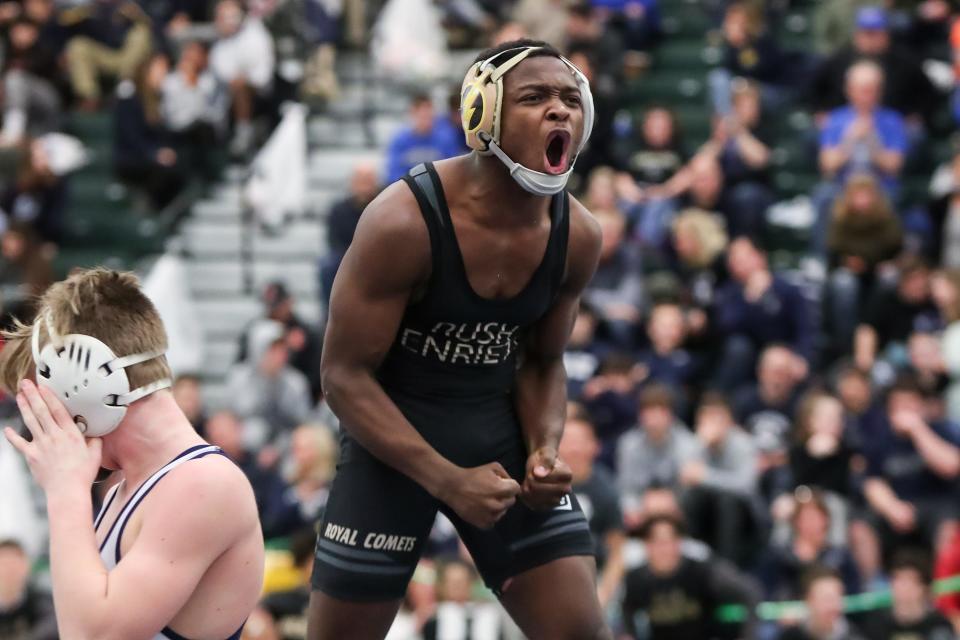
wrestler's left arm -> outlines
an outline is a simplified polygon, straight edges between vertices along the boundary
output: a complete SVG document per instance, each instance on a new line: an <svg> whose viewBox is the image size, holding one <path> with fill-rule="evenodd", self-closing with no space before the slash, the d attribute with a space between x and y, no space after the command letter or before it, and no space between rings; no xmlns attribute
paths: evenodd
<svg viewBox="0 0 960 640"><path fill-rule="evenodd" d="M521 497L528 506L537 509L553 508L571 488L571 473L569 467L557 458L557 450L564 426L566 406L566 375L563 363L563 354L578 311L581 294L593 276L598 260L601 242L600 226L582 205L570 197L570 222L566 272L563 284L551 308L530 330L525 341L525 350L515 385L515 403L529 454Z"/></svg>
<svg viewBox="0 0 960 640"><path fill-rule="evenodd" d="M226 459L192 467L190 473L171 473L164 481L164 491L150 493L150 508L131 548L113 570L108 572L100 558L94 530L90 488L100 465L101 447L99 438L85 439L61 403L47 390L24 380L16 400L33 439L28 442L8 428L4 434L25 457L34 476L46 493L50 535L50 555L54 602L61 637L71 640L146 640L154 637L182 608L211 564L258 521L251 490L240 471Z"/></svg>

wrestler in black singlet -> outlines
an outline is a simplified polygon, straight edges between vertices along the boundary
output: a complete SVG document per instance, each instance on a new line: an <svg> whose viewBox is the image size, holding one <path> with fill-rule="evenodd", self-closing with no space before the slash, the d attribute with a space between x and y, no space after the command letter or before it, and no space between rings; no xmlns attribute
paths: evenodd
<svg viewBox="0 0 960 640"><path fill-rule="evenodd" d="M528 454L514 404L513 389L525 331L547 313L560 289L565 270L569 222L568 197L564 191L554 196L550 205L551 231L542 261L523 291L509 299L486 299L476 294L469 282L440 180L431 164L416 166L405 179L415 195L431 238L432 272L424 294L407 308L390 351L376 374L386 393L431 446L453 463L468 468L498 461L517 482L523 482ZM438 509L454 522L488 587L497 591L509 577L561 557L594 554L588 525L574 497L566 496L554 510L534 512L518 501L491 530L481 530L469 524L408 477L379 461L342 430L341 459L319 534L312 586L338 599L372 601L402 598Z"/></svg>

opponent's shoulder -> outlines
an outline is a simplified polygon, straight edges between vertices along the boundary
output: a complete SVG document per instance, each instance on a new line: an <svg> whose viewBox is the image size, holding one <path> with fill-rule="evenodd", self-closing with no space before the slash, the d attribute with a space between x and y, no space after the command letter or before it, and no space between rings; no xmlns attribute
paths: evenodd
<svg viewBox="0 0 960 640"><path fill-rule="evenodd" d="M592 277L599 259L602 239L601 227L589 210L573 196L569 196L569 211L570 225L568 243L568 256L567 281L571 286L584 287Z"/></svg>
<svg viewBox="0 0 960 640"><path fill-rule="evenodd" d="M150 513L155 514L159 520L166 520L168 516L175 514L175 519L184 522L209 521L225 534L245 528L250 522L257 519L256 503L251 485L241 470L224 455L212 454L193 460L187 461L172 471L157 485L156 496L151 500Z"/></svg>

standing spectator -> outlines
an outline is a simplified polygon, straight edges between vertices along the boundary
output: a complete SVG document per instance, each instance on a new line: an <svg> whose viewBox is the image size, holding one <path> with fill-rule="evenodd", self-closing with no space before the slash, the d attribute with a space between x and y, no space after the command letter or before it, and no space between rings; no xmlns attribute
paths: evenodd
<svg viewBox="0 0 960 640"><path fill-rule="evenodd" d="M289 431L306 420L312 405L308 380L300 372L289 365L289 349L286 338L286 330L283 324L274 320L261 320L250 329L247 344L247 360L233 368L227 376L228 395L238 416L245 424L244 440L252 449L268 444L275 446Z"/></svg>
<svg viewBox="0 0 960 640"><path fill-rule="evenodd" d="M879 356L896 367L905 366L907 360L906 345L910 334L916 331L928 332L940 329L941 322L939 314L930 297L930 270L922 261L910 259L902 264L896 287L880 287L873 294L868 302L861 321L856 330L853 355L855 363L863 372L871 372Z"/></svg>
<svg viewBox="0 0 960 640"><path fill-rule="evenodd" d="M840 186L852 173L870 173L877 178L888 193L896 192L908 145L906 124L898 112L882 106L880 101L884 84L884 74L880 66L870 60L854 63L846 72L846 93L849 103L832 110L826 118L820 137L819 164L822 176Z"/></svg>
<svg viewBox="0 0 960 640"><path fill-rule="evenodd" d="M244 14L243 5L237 0L219 0L216 6L214 21L218 36L210 51L210 68L217 80L229 87L234 125L234 136L230 144L231 153L238 156L246 155L252 148L254 141L253 121L257 100L267 98L272 87L275 63L274 45L270 35L259 18Z"/></svg>
<svg viewBox="0 0 960 640"><path fill-rule="evenodd" d="M409 125L400 130L392 139L387 150L387 170L386 183L389 184L401 178L416 165L462 154L462 145L459 140L455 140L449 127L438 126L433 103L429 95L421 93L412 96L409 114Z"/></svg>
<svg viewBox="0 0 960 640"><path fill-rule="evenodd" d="M644 491L654 485L672 487L679 487L681 470L685 464L698 458L701 454L699 443L686 426L677 419L673 410L673 398L668 388L658 384L649 384L639 395L638 425L621 436L617 444L616 464L619 487L627 525L632 526L636 524L639 516L640 499Z"/></svg>
<svg viewBox="0 0 960 640"><path fill-rule="evenodd" d="M883 610L873 614L864 626L865 635L868 640L895 640L906 637L921 638L925 640L949 640L956 637L950 622L938 611L933 607L930 586L930 563L926 557L914 551L904 550L897 554L892 562L890 572L891 580L892 605L890 610Z"/></svg>
<svg viewBox="0 0 960 640"><path fill-rule="evenodd" d="M0 638L7 640L54 640L58 638L57 627L52 597L30 584L30 561L20 544L11 540L2 540L0 544Z"/></svg>
<svg viewBox="0 0 960 640"><path fill-rule="evenodd" d="M813 108L818 114L817 119L822 122L828 112L841 106L844 101L844 83L849 84L849 70L860 61L867 60L875 62L880 68L885 79L879 99L879 103L907 117L913 128L918 129L936 108L940 99L918 60L908 48L894 45L889 32L889 16L877 1L871 6L864 6L857 11L852 41L823 62L817 72L809 94L813 100Z"/></svg>
<svg viewBox="0 0 960 640"><path fill-rule="evenodd" d="M362 162L356 165L350 179L349 193L342 199L333 204L327 217L327 237L329 253L321 262L320 271L324 300L328 301L336 273L349 245L350 245L361 214L366 207L380 191L380 182L377 167L371 163Z"/></svg>
<svg viewBox="0 0 960 640"><path fill-rule="evenodd" d="M866 478L863 490L886 550L890 550L897 542L913 541L938 548L948 541L945 537L956 524L957 513L956 506L955 482L960 473L960 437L954 425L928 419L925 412L924 399L916 380L908 376L902 376L887 394L886 415L874 421L864 433L863 451L867 461Z"/></svg>
<svg viewBox="0 0 960 640"><path fill-rule="evenodd" d="M586 417L578 418L572 417L567 419L558 452L561 458L570 466L573 476L573 491L588 520L595 543L598 578L598 596L603 609L611 604L619 588L624 572L623 548L625 541L624 529L615 479L607 470L593 463L601 450L593 426Z"/></svg>
<svg viewBox="0 0 960 640"><path fill-rule="evenodd" d="M852 343L853 335L865 301L869 296L876 279L879 265L894 258L902 246L903 238L901 224L875 178L868 174L858 174L849 178L842 195L835 203L826 241L829 252L831 271L829 285L830 332L835 350L840 351Z"/></svg>
<svg viewBox="0 0 960 640"><path fill-rule="evenodd" d="M66 61L74 94L81 100L81 109L96 110L100 102L100 76L105 75L124 81L132 81L136 73L149 57L152 45L152 25L148 16L137 3L130 0L97 0L66 10L61 14L60 23L71 35L66 47Z"/></svg>
<svg viewBox="0 0 960 640"><path fill-rule="evenodd" d="M56 51L40 38L40 26L29 20L21 19L10 26L2 70L3 104L3 128L0 132L0 146L11 146L21 143L26 136L35 137L55 130L59 127L62 107L57 85L59 74L56 57Z"/></svg>
<svg viewBox="0 0 960 640"><path fill-rule="evenodd" d="M714 383L717 388L727 390L735 388L749 379L758 351L773 343L785 343L803 360L804 376L812 360L814 334L808 311L808 303L800 289L772 272L769 266L766 253L750 238L742 236L731 242L727 256L728 269L731 279L717 294L713 311L713 329L723 340L720 359L715 370Z"/></svg>
<svg viewBox="0 0 960 640"><path fill-rule="evenodd" d="M863 640L862 636L847 620L843 614L844 585L841 579L831 568L814 568L805 578L804 600L806 605L805 619L798 625L789 627L780 634L779 640Z"/></svg>
<svg viewBox="0 0 960 640"><path fill-rule="evenodd" d="M720 629L714 613L719 605L737 603L745 605L748 617L735 630L727 629L730 637L752 638L756 589L750 581L720 559L695 560L682 554L683 525L674 516L656 515L644 524L641 534L646 550L646 564L627 572L622 608L623 622L630 637L654 640L683 640L716 638Z"/></svg>
<svg viewBox="0 0 960 640"><path fill-rule="evenodd" d="M164 126L161 114L161 90L169 69L169 62L163 54L156 54L139 70L136 84L124 81L117 88L118 99L114 113L114 168L117 175L122 181L145 192L153 207L161 209L173 201L187 182L178 164L178 153L172 148L169 133Z"/></svg>
<svg viewBox="0 0 960 640"><path fill-rule="evenodd" d="M735 424L730 406L722 395L708 392L701 400L696 414L695 431L702 453L700 458L686 462L680 469L679 480L685 490L683 500L692 536L705 541L721 556L741 565L748 561L754 550L752 545L757 529L753 513L753 497L756 491L757 479L756 451L750 436Z"/></svg>

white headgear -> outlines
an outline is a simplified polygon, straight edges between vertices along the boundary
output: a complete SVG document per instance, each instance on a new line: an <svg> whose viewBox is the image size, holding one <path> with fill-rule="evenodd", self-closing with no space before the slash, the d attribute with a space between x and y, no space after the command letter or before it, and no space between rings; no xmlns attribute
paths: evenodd
<svg viewBox="0 0 960 640"><path fill-rule="evenodd" d="M474 64L466 74L461 88L461 118L467 145L482 154L494 154L505 164L514 180L530 193L543 196L553 195L564 188L572 172L576 157L571 161L569 170L562 174L554 175L536 171L514 162L500 147L503 93L503 77L532 53L544 47L526 46L507 50ZM577 149L577 156L583 150L590 136L594 123L594 106L588 80L580 70L562 55L560 59L574 75L580 92L584 119L583 134ZM492 64L498 57L513 53L512 57L497 66Z"/></svg>
<svg viewBox="0 0 960 640"><path fill-rule="evenodd" d="M101 437L115 430L124 417L130 404L152 393L171 386L172 380L164 378L131 391L125 368L163 355L165 350L160 350L117 357L108 346L96 338L84 334L56 335L48 315L34 322L32 338L32 352L36 367L36 382L50 389L62 402L86 437ZM41 352L39 347L41 321L46 324L49 340Z"/></svg>

